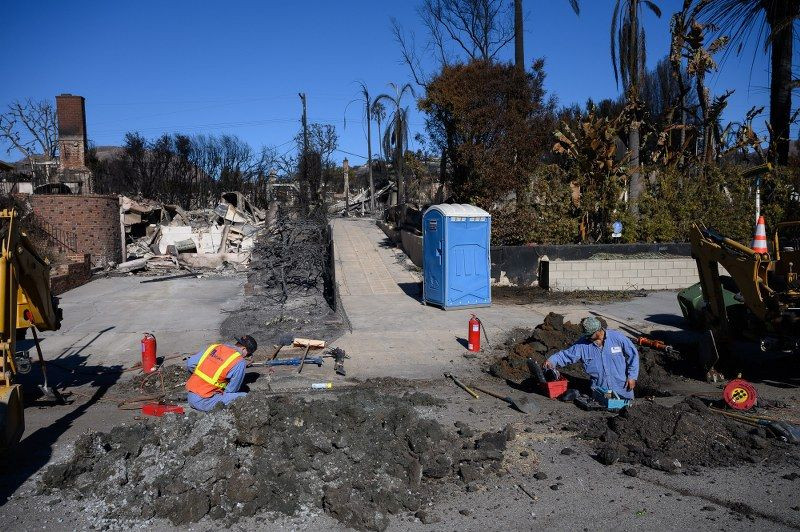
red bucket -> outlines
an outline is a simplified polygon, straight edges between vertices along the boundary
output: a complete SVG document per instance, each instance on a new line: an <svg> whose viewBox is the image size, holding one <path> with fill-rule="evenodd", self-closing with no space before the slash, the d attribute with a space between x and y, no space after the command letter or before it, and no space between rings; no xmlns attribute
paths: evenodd
<svg viewBox="0 0 800 532"><path fill-rule="evenodd" d="M568 387L568 381L562 377L555 381L551 381L543 383L540 383L541 390L544 395L552 399L556 399L562 395L567 391Z"/></svg>

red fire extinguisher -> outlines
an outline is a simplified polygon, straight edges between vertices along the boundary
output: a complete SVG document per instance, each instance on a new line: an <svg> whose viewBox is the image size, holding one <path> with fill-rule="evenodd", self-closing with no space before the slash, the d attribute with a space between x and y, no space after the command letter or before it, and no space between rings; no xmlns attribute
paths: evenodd
<svg viewBox="0 0 800 532"><path fill-rule="evenodd" d="M468 323L468 350L472 352L480 352L480 334L481 322L474 313Z"/></svg>
<svg viewBox="0 0 800 532"><path fill-rule="evenodd" d="M150 373L154 371L156 365L157 347L156 338L150 333L145 333L141 341L141 346L142 368L145 373Z"/></svg>

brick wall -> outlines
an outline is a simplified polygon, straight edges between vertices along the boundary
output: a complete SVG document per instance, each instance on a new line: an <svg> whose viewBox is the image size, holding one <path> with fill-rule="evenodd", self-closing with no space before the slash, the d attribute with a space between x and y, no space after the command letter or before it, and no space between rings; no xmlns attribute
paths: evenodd
<svg viewBox="0 0 800 532"><path fill-rule="evenodd" d="M549 261L547 265L549 285L550 289L564 291L589 290L681 290L699 281L696 264L692 258L680 258L678 259L615 260L595 260ZM726 274L725 270L720 267L720 274Z"/></svg>
<svg viewBox="0 0 800 532"><path fill-rule="evenodd" d="M32 195L30 198L35 216L62 230L75 233L77 237L77 253L82 255L87 253L91 255L92 263L97 266L105 265L109 261L117 263L123 261L123 252L121 242L121 231L119 211L119 199L115 196L89 195Z"/></svg>
<svg viewBox="0 0 800 532"><path fill-rule="evenodd" d="M50 280L52 294L57 296L77 287L87 283L91 280L91 269L90 254L85 254L80 262L73 262L62 266L56 271L52 271Z"/></svg>

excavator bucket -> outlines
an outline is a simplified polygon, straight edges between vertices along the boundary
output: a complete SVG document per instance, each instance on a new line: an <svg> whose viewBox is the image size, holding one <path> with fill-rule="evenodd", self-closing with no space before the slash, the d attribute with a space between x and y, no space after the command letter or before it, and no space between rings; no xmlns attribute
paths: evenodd
<svg viewBox="0 0 800 532"><path fill-rule="evenodd" d="M4 453L19 442L24 431L24 409L21 385L11 385L9 386L0 386L0 454Z"/></svg>

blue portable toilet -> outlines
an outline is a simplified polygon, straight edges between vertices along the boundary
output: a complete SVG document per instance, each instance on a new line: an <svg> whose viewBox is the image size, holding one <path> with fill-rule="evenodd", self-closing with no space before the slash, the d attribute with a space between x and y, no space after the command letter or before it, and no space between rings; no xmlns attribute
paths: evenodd
<svg viewBox="0 0 800 532"><path fill-rule="evenodd" d="M428 207L423 216L423 302L438 305L444 309L491 306L490 273L490 241L491 217L489 213L475 206L464 204L441 204Z"/></svg>

